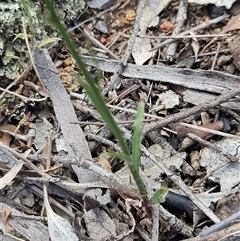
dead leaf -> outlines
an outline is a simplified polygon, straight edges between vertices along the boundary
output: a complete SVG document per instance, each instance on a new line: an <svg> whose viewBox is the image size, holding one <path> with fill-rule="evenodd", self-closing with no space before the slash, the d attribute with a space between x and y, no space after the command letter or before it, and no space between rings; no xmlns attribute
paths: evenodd
<svg viewBox="0 0 240 241"><path fill-rule="evenodd" d="M131 207L132 206L137 208L141 208L142 206L142 201L138 199L126 198L125 200L126 210L129 211L130 211Z"/></svg>
<svg viewBox="0 0 240 241"><path fill-rule="evenodd" d="M240 211L240 193L238 192L227 196L225 196L221 199L218 202L216 208L216 215L222 220L223 220L229 216L235 213L236 212Z"/></svg>
<svg viewBox="0 0 240 241"><path fill-rule="evenodd" d="M199 45L198 41L196 37L194 37L194 33L190 33L191 36L193 36L191 43L191 45L193 49L195 57L195 62L197 60L200 46Z"/></svg>
<svg viewBox="0 0 240 241"><path fill-rule="evenodd" d="M100 163L102 167L110 172L112 172L111 170L111 166L107 158L102 155L98 156L100 157L94 158L94 161Z"/></svg>
<svg viewBox="0 0 240 241"><path fill-rule="evenodd" d="M149 58L151 58L154 52L150 52L151 48L150 41L148 38L143 38L137 37L135 40L132 50L132 55L134 59L136 64L141 65L145 63Z"/></svg>
<svg viewBox="0 0 240 241"><path fill-rule="evenodd" d="M189 3L195 3L201 5L214 4L219 7L224 6L228 9L231 8L232 4L237 0L188 0Z"/></svg>
<svg viewBox="0 0 240 241"><path fill-rule="evenodd" d="M18 162L1 178L0 179L0 189L2 189L12 181L16 176L21 169L23 165L23 162L20 160L18 160Z"/></svg>
<svg viewBox="0 0 240 241"><path fill-rule="evenodd" d="M146 4L144 8L142 16L140 22L140 30L142 34L145 34L148 27L156 27L159 21L159 17L158 16L161 11L172 1L170 0L161 0L163 1L155 0L147 0Z"/></svg>
<svg viewBox="0 0 240 241"><path fill-rule="evenodd" d="M36 133L33 143L36 148L39 149L46 145L48 137L49 136L51 135L53 129L53 125L44 117L43 116L42 121L37 122L35 127Z"/></svg>
<svg viewBox="0 0 240 241"><path fill-rule="evenodd" d="M215 203L222 198L237 192L238 188L236 187L228 191L214 192L211 191L211 189L207 191L200 193L195 194L197 198L198 198L203 202L206 207L209 207L213 204L211 203Z"/></svg>
<svg viewBox="0 0 240 241"><path fill-rule="evenodd" d="M210 148L203 148L200 153L200 165L206 168L207 174L209 179L216 183L220 183L221 190L222 192L226 191L230 191L235 186L239 185L240 181L239 172L240 168L240 164L235 162L229 162L227 158L215 151ZM239 154L238 150L240 143L240 139L225 139L215 143L224 150L224 152L228 153L232 155L236 155L239 159Z"/></svg>
<svg viewBox="0 0 240 241"><path fill-rule="evenodd" d="M85 213L84 218L88 232L89 235L91 240L115 240L116 234L116 226L113 221L108 215L105 211L98 208L95 208Z"/></svg>
<svg viewBox="0 0 240 241"><path fill-rule="evenodd" d="M240 29L240 14L237 14L239 15L233 16L231 18L225 27L223 27L222 31L219 33L224 34L230 31ZM203 54L211 44L215 42L218 38L219 37L217 37L213 38L201 51L200 54Z"/></svg>
<svg viewBox="0 0 240 241"><path fill-rule="evenodd" d="M229 50L232 55L233 59L233 61L235 65L238 69L239 71L240 69L240 40L239 38L235 38L233 41L229 42L228 47L229 45Z"/></svg>
<svg viewBox="0 0 240 241"><path fill-rule="evenodd" d="M45 184L43 188L44 194L44 204L46 209L48 220L48 227L49 233L51 240L65 241L68 240L74 241L78 241L78 238L74 232L72 227L70 223L65 219L61 217L55 213L54 212L51 207L48 200L48 197L46 185Z"/></svg>
<svg viewBox="0 0 240 241"><path fill-rule="evenodd" d="M140 31L142 35L146 35L146 31L148 27L153 27L157 26L159 22L159 18L158 14L172 1L170 0L161 0L163 1L155 0L147 0L145 5L143 11L140 21ZM135 41L132 51L132 55L136 63L137 64L141 65L154 55L154 50L151 54L150 49L151 51L150 39L146 38L136 38Z"/></svg>
<svg viewBox="0 0 240 241"><path fill-rule="evenodd" d="M186 153L184 152L180 152L175 155L172 156L171 151L172 153L172 150L167 148L163 148L159 145L158 144L154 144L148 148L149 151L156 156L162 159L165 164L168 167L174 166L176 169L181 170L181 166L186 157ZM144 169L144 171L145 175L149 177L152 180L154 180L160 176L163 171L157 166L148 158L142 157L141 159L141 163ZM156 183L156 186L154 186L155 189L159 189L159 183Z"/></svg>
<svg viewBox="0 0 240 241"><path fill-rule="evenodd" d="M198 170L200 169L199 160L200 159L199 155L199 151L195 150L193 150L192 152L191 150L190 156L190 160L191 166L192 166L194 170Z"/></svg>
<svg viewBox="0 0 240 241"><path fill-rule="evenodd" d="M179 95L172 91L173 90L169 90L159 95L159 97L160 97L162 101L161 102L162 105L164 105L164 109L171 109L175 107L177 105L179 105Z"/></svg>
<svg viewBox="0 0 240 241"><path fill-rule="evenodd" d="M136 17L136 13L135 10L131 9L128 9L126 12L125 17L127 21L134 21Z"/></svg>
<svg viewBox="0 0 240 241"><path fill-rule="evenodd" d="M235 16L232 16L230 20L229 21L225 27L224 25L222 32L220 33L224 33L223 34L228 32L234 30L240 29L240 14L239 14Z"/></svg>
<svg viewBox="0 0 240 241"><path fill-rule="evenodd" d="M170 22L164 22L166 23L162 23L160 26L160 29L162 33L167 33L172 32L174 28L174 24Z"/></svg>
<svg viewBox="0 0 240 241"><path fill-rule="evenodd" d="M11 136L8 132L14 133L16 129L16 126L15 126L11 124L5 124L7 125L3 125L0 129L0 142L1 142L7 146L9 146L10 143L12 139L12 134Z"/></svg>

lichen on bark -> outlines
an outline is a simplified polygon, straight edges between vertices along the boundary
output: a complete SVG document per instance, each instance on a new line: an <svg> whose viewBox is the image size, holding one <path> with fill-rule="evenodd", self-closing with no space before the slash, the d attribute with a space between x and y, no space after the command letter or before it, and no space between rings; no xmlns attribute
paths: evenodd
<svg viewBox="0 0 240 241"><path fill-rule="evenodd" d="M4 0L0 2L0 26L1 24L0 33L0 77L4 77L10 79L14 79L18 73L21 73L24 69L23 63L27 65L29 60L27 48L25 42L25 40L18 38L14 40L17 34L23 33L23 29L21 20L24 15L20 0ZM35 40L39 43L49 38L55 37L59 37L57 31L50 26L47 21L47 11L44 5L42 0L24 0L28 6L33 20ZM76 17L79 12L83 9L85 4L85 0L70 0L66 1L60 0L54 0L55 5L61 19L67 24ZM23 61L22 65L17 59L7 56L15 56L20 57ZM28 24L26 23L28 31Z"/></svg>

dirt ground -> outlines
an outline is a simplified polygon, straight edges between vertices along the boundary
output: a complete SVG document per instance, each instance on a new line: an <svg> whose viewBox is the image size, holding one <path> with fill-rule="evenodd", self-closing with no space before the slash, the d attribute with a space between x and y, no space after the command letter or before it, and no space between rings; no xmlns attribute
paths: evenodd
<svg viewBox="0 0 240 241"><path fill-rule="evenodd" d="M151 240L168 241L189 240L194 241L213 240L240 240L240 190L240 164L239 160L240 132L239 82L240 68L240 1L236 1L230 9L210 4L206 5L190 3L184 0L165 0L111 1L88 1L88 5L68 26L69 34L76 44L82 58L123 134L127 145L131 149L136 110L140 103L144 103L144 117L141 134L141 154L140 175L147 189L148 197L147 202L140 193L127 165L123 158L107 156L106 152L122 152L118 142L97 111L83 88L76 80L75 74L85 77L63 41L50 43L45 50L33 49L33 67L28 65L12 87L12 80L1 86L0 164L1 190L0 197L1 223L1 240ZM159 189L165 191L158 205L150 202L154 192Z"/></svg>

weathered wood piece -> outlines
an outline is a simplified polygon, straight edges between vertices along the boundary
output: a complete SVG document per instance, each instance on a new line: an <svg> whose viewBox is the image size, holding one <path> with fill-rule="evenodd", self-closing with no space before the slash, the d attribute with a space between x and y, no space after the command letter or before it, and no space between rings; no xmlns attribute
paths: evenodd
<svg viewBox="0 0 240 241"><path fill-rule="evenodd" d="M37 241L48 240L49 235L48 233L48 229L41 221L33 220L30 214L30 216L23 214L12 207L8 206L5 202L0 202L0 212L2 213L7 210L11 210L12 214L10 216L7 220L7 222L6 226L11 227L20 234L27 240L32 240ZM2 239L0 240L4 240L6 239ZM5 230L8 231L10 230Z"/></svg>
<svg viewBox="0 0 240 241"><path fill-rule="evenodd" d="M142 66L134 64L127 64L121 73L122 76L132 78L144 79L166 83L169 83L178 85L193 89L206 91L219 94L224 92L228 90L237 88L240 82L240 77L218 71L198 70L184 69L161 66L142 65ZM84 62L89 65L94 66L99 69L106 72L113 73L117 70L117 66L119 65L119 61L107 59L91 57L87 56L82 56Z"/></svg>
<svg viewBox="0 0 240 241"><path fill-rule="evenodd" d="M101 175L109 176L108 172L102 168L96 165L92 161L91 154L86 140L83 132L79 125L75 124L78 120L68 94L64 88L58 75L57 70L48 53L47 49L34 48L34 59L35 67L41 82L48 92L53 103L54 110L55 114L60 126L65 140L67 145L68 145L69 153L73 160L75 160L78 166L74 165L72 167L78 177L80 183L85 181L96 180L96 175L93 173L101 173ZM88 170L92 170L91 176L90 173L86 174L86 179L88 176L88 180L83 180L80 167L85 169L85 174Z"/></svg>
<svg viewBox="0 0 240 241"><path fill-rule="evenodd" d="M91 153L88 147L88 145L83 132L79 125L75 124L78 120L73 107L71 103L70 98L63 86L60 79L56 68L49 55L47 50L45 49L34 48L34 58L35 68L40 79L43 85L49 93L51 99L53 103L54 110L57 119L59 123L65 140L67 145L68 145L69 153L73 161L72 167L76 174L78 178L79 183L94 182L99 181L97 174L109 177L110 173L104 169L96 165L92 162ZM88 200L92 199L94 202L98 197L100 201L101 195L104 195L99 187L91 190L89 189L85 191L84 197L88 196ZM109 191L106 192L109 194Z"/></svg>
<svg viewBox="0 0 240 241"><path fill-rule="evenodd" d="M78 122L77 117L73 107L71 103L70 98L63 86L59 76L58 77L58 72L48 53L49 52L45 49L34 48L34 60L35 64L40 80L47 90L53 103L54 111L67 144L71 147L75 147L79 151L83 157L87 159L91 159L91 154L89 150L88 145L83 132L79 125L72 124Z"/></svg>

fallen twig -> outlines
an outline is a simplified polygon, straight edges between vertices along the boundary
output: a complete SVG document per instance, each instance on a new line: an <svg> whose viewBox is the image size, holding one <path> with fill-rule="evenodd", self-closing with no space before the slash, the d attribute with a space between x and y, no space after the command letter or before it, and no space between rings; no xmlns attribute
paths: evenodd
<svg viewBox="0 0 240 241"><path fill-rule="evenodd" d="M173 32L172 31L172 35L176 35L180 33L181 29L184 24L187 17L187 13L188 3L186 0L180 0L178 11L176 18L176 20ZM168 61L172 62L174 58L174 55L176 51L177 46L177 42L170 43L166 51L165 55L165 59Z"/></svg>
<svg viewBox="0 0 240 241"><path fill-rule="evenodd" d="M171 67L159 66L151 66L131 64L127 64L123 70L122 69L121 75L125 77L143 79L165 83L170 83L182 86L193 89L202 90L214 93L222 93L227 90L232 89L236 89L239 84L239 77L229 74L217 71L198 70L184 69L175 68ZM117 69L120 62L114 60L99 58L94 58L87 56L82 56L83 61L88 65L94 66L100 70L105 72L114 73Z"/></svg>
<svg viewBox="0 0 240 241"><path fill-rule="evenodd" d="M142 15L143 9L146 2L146 0L141 0L138 7L136 14L136 17L133 32L130 39L129 38L128 45L126 51L121 60L121 61L117 67L117 68L114 74L111 78L107 85L102 91L102 95L105 96L108 91L113 89L113 88L119 84L118 82L118 78L119 76L122 72L127 63L127 61L131 53L133 45L137 36L140 26L140 19Z"/></svg>
<svg viewBox="0 0 240 241"><path fill-rule="evenodd" d="M167 125L171 123L173 123L188 117L195 114L205 111L209 110L211 108L215 107L224 102L232 98L240 93L240 84L237 88L226 92L213 100L206 103L201 104L190 109L185 110L180 112L166 117L162 120L155 122L156 123L147 124L144 126L142 135L144 136L146 133L150 131L155 129L160 128Z"/></svg>
<svg viewBox="0 0 240 241"><path fill-rule="evenodd" d="M181 33L180 35L183 36L190 34L191 32L195 32L197 31L208 27L212 24L214 24L220 22L225 19L229 17L229 15L223 15L219 17L208 21L201 24L188 30ZM156 45L155 47L150 50L153 51L157 49L161 48L178 40L174 39L169 39L161 43Z"/></svg>
<svg viewBox="0 0 240 241"><path fill-rule="evenodd" d="M198 236L193 238L186 239L183 241L214 241L218 240L218 241L222 240L226 240L225 238L232 236L238 235L239 237L240 233L240 222L237 223L229 227L216 232L212 233L205 237Z"/></svg>
<svg viewBox="0 0 240 241"><path fill-rule="evenodd" d="M182 180L182 179L169 170L166 166L161 160L160 158L156 158L150 151L148 151L142 144L141 149L147 157L151 159L153 163L159 167L167 176L170 176L171 180L188 196L197 207L201 210L215 223L221 222L220 221L220 219L208 208L190 191L186 185Z"/></svg>

